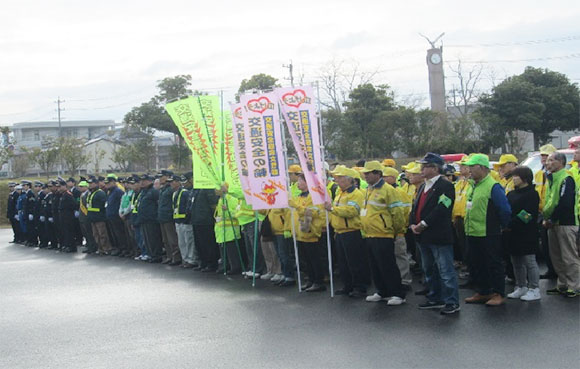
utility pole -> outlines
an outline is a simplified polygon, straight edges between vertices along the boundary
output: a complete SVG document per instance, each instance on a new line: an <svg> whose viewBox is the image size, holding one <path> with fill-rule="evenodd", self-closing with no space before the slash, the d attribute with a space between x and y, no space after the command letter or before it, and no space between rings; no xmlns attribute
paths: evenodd
<svg viewBox="0 0 580 369"><path fill-rule="evenodd" d="M58 127L58 144L59 152L62 144L62 122L61 111L65 110L60 105L66 101L60 99L60 95L56 100L57 106L57 116L59 129ZM59 158L58 175L60 176L62 172L62 162L59 154Z"/></svg>
<svg viewBox="0 0 580 369"><path fill-rule="evenodd" d="M289 65L281 65L285 68L288 68L289 70L289 79L292 87L294 87L293 67L292 61L291 59Z"/></svg>

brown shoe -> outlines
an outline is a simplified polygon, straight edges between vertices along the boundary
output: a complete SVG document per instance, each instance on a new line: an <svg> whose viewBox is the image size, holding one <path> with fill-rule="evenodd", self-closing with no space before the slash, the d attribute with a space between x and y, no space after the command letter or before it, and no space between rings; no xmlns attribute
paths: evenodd
<svg viewBox="0 0 580 369"><path fill-rule="evenodd" d="M504 303L504 299L500 294L496 293L494 293L491 298L486 303L487 306L499 306L503 304Z"/></svg>
<svg viewBox="0 0 580 369"><path fill-rule="evenodd" d="M469 297L465 299L465 303L481 304L485 303L493 297L493 295L492 294L488 295L482 295L478 293L477 293L471 297Z"/></svg>

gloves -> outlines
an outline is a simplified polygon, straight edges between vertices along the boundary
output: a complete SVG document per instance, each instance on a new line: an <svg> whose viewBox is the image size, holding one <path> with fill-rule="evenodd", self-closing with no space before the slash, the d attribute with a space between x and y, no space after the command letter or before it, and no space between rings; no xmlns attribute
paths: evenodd
<svg viewBox="0 0 580 369"><path fill-rule="evenodd" d="M54 219L51 217L49 217L48 220L51 224L52 223L54 222Z"/></svg>
<svg viewBox="0 0 580 369"><path fill-rule="evenodd" d="M80 211L75 211L74 214L75 218L79 218L80 213L78 212Z"/></svg>
<svg viewBox="0 0 580 369"><path fill-rule="evenodd" d="M39 218L41 222L45 222L46 218L44 216L40 216L40 218Z"/></svg>
<svg viewBox="0 0 580 369"><path fill-rule="evenodd" d="M14 214L14 219L18 221L19 221L19 216L17 213L15 216Z"/></svg>
<svg viewBox="0 0 580 369"><path fill-rule="evenodd" d="M31 214L30 213L28 219L29 217L29 221L33 221L34 220L34 216Z"/></svg>
<svg viewBox="0 0 580 369"><path fill-rule="evenodd" d="M289 239L287 238L292 238L292 234L291 231L284 231L284 238Z"/></svg>

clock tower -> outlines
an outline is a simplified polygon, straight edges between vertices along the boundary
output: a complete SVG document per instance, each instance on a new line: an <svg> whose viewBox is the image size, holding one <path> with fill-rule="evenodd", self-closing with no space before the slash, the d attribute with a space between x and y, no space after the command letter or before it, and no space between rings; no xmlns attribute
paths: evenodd
<svg viewBox="0 0 580 369"><path fill-rule="evenodd" d="M433 47L427 51L427 55L426 59L428 68L429 78L429 87L431 106L432 111L446 112L446 105L443 66L442 51L442 47L437 48Z"/></svg>

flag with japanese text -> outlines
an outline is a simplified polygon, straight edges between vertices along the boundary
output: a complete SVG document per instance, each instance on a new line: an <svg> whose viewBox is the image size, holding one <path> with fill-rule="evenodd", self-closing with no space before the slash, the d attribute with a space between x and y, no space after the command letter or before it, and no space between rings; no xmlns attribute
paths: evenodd
<svg viewBox="0 0 580 369"><path fill-rule="evenodd" d="M285 122L289 131L301 165L309 190L314 205L322 204L331 199L326 188L326 176L322 159L318 120L316 112L316 100L314 96L312 88L308 86L294 88L278 88L274 92L280 105Z"/></svg>
<svg viewBox="0 0 580 369"><path fill-rule="evenodd" d="M286 185L286 167L281 136L281 128L279 118L279 110L275 93L267 93L241 96L241 103L244 110L244 135L246 139L246 146L249 190L252 197L251 204L255 210L288 207L288 193Z"/></svg>
<svg viewBox="0 0 580 369"><path fill-rule="evenodd" d="M247 120L245 117L245 110L240 102L237 104L232 104L231 107L233 135L235 157L237 164L238 173L242 189L247 203L251 205L253 202L253 198L250 187L248 169L248 155L246 138L245 133L245 127Z"/></svg>

